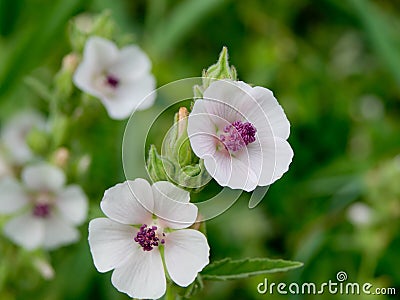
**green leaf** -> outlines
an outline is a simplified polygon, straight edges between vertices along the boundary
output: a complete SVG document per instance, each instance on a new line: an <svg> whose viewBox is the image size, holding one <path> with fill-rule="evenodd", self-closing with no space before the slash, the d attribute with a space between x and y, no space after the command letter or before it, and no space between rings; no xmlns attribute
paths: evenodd
<svg viewBox="0 0 400 300"><path fill-rule="evenodd" d="M256 275L279 272L283 272L303 266L303 263L294 261L288 261L280 259L258 258L247 258L239 260L232 260L231 258L227 258L208 265L201 273L202 278L206 280L226 280L244 278Z"/></svg>

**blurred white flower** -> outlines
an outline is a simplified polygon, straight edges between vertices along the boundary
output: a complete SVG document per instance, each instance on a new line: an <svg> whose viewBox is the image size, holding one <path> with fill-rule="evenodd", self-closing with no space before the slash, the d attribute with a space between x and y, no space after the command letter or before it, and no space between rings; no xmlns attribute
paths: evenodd
<svg viewBox="0 0 400 300"><path fill-rule="evenodd" d="M158 299L166 292L166 280L162 256L163 252L165 265L171 279L178 285L185 287L194 281L197 275L209 262L209 248L206 237L198 231L191 229L185 229L195 222L197 215L197 207L189 201L189 193L178 188L169 182L156 182L151 186L145 179L135 179L115 186L106 191L100 207L109 218L100 218L92 220L89 225L89 243L95 266L99 272L105 272L114 269L111 280L113 285L121 292L127 293L130 297L142 299Z"/></svg>
<svg viewBox="0 0 400 300"><path fill-rule="evenodd" d="M1 133L2 141L8 156L17 164L23 164L27 162L33 158L33 154L30 148L27 143L26 139L30 131L35 128L38 129L45 129L46 124L44 119L41 115L36 112L32 111L25 111L17 114L8 121L5 125Z"/></svg>
<svg viewBox="0 0 400 300"><path fill-rule="evenodd" d="M29 250L35 249L41 247L48 249L53 249L63 245L75 242L79 239L79 231L74 227L86 221L87 211L87 199L84 193L80 187L76 185L71 185L64 187L65 181L65 174L58 168L46 163L34 164L23 169L22 173L23 185L15 179L8 176L0 181L0 214L11 214L18 213L5 224L4 229L5 235L17 244Z"/></svg>
<svg viewBox="0 0 400 300"><path fill-rule="evenodd" d="M6 176L11 175L11 172L10 167L7 162L4 156L0 150L0 179Z"/></svg>
<svg viewBox="0 0 400 300"><path fill-rule="evenodd" d="M349 221L354 225L366 225L371 223L372 221L372 210L369 206L365 204L360 202L356 202L349 207L347 211L347 216Z"/></svg>
<svg viewBox="0 0 400 300"><path fill-rule="evenodd" d="M123 119L129 117L133 111L146 109L152 105L155 99L155 77L150 73L151 67L151 63L148 57L138 46L132 45L122 48L120 51L114 43L106 39L99 37L92 37L87 40L84 51L83 58L75 73L73 78L75 85L85 92L100 99L105 107L110 117L114 119Z"/></svg>
<svg viewBox="0 0 400 300"><path fill-rule="evenodd" d="M212 83L205 91L202 98L195 101L192 111L189 116L188 125L188 134L193 151L199 157L203 159L207 170L214 179L222 186L249 191L253 190L258 186L270 185L282 176L288 169L293 157L293 152L287 140L290 130L290 124L282 108L269 89L261 87L252 87L244 82L227 80L220 80Z"/></svg>

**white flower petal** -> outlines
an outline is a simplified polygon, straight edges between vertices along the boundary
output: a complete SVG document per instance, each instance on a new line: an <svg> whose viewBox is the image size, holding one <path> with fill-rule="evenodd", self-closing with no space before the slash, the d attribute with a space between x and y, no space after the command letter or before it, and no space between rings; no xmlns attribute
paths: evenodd
<svg viewBox="0 0 400 300"><path fill-rule="evenodd" d="M97 218L89 222L89 235L88 239L94 263L99 272L106 272L122 264L129 255L139 249L138 244L134 240L137 229L131 226L118 223L106 218Z"/></svg>
<svg viewBox="0 0 400 300"><path fill-rule="evenodd" d="M160 253L159 254L158 248L147 252L141 250L137 251L126 260L123 265L118 266L113 272L111 280L113 285L121 292L128 294L130 297L138 299L157 299L162 297L166 291L166 282L163 264Z"/></svg>
<svg viewBox="0 0 400 300"><path fill-rule="evenodd" d="M4 227L4 232L6 236L12 240L12 241L28 250L32 250L41 246L44 240L45 231L44 227L44 223L42 219L37 218L33 216L31 210L29 212L11 219Z"/></svg>
<svg viewBox="0 0 400 300"><path fill-rule="evenodd" d="M179 285L185 287L192 283L196 277L198 272L200 272L209 262L209 248L206 237L198 231L190 229L186 229L177 231L167 234L165 245L165 265L172 280Z"/></svg>
<svg viewBox="0 0 400 300"><path fill-rule="evenodd" d="M291 162L294 154L292 149L287 141L278 137L271 140L263 140L260 144L261 148L255 143L249 145L248 150L249 160L245 155L241 156L237 158L244 161L250 161L250 167L257 175L258 179L258 185L262 186L269 185L281 178L284 173L288 171Z"/></svg>
<svg viewBox="0 0 400 300"><path fill-rule="evenodd" d="M5 214L9 214L15 212L20 209L27 204L29 200L27 196L20 185L15 179L10 177L5 177L0 182L0 213Z"/></svg>
<svg viewBox="0 0 400 300"><path fill-rule="evenodd" d="M154 214L158 217L162 227L166 227L176 229L188 227L194 223L197 217L198 207L188 201L190 196L188 192L178 188L169 182L162 182L164 183L157 182L152 186L154 201Z"/></svg>
<svg viewBox="0 0 400 300"><path fill-rule="evenodd" d="M265 88L256 86L251 90L251 94L257 101L259 105L254 105L253 109L248 112L246 116L256 128L260 128L261 129L265 127L267 122L272 131L273 135L279 137L283 139L287 139L290 133L290 124L284 112L282 107L281 107L271 91Z"/></svg>
<svg viewBox="0 0 400 300"><path fill-rule="evenodd" d="M123 78L126 80L135 80L147 73L150 72L151 66L151 62L147 55L136 45L131 45L121 49L119 53L118 57L109 68L110 73L117 76L119 78Z"/></svg>
<svg viewBox="0 0 400 300"><path fill-rule="evenodd" d="M57 248L61 246L73 243L79 240L80 235L77 229L70 224L69 224L57 215L53 215L44 220L45 232L44 240L43 244L44 248L49 250Z"/></svg>
<svg viewBox="0 0 400 300"><path fill-rule="evenodd" d="M8 164L3 156L3 155L0 151L0 179L6 176L8 176L12 174L12 173Z"/></svg>
<svg viewBox="0 0 400 300"><path fill-rule="evenodd" d="M41 130L45 129L45 122L43 116L34 111L24 111L15 115L5 126L2 131L1 137L3 141L4 145L10 156L17 164L22 164L27 162L34 156L30 148L26 143L26 139L31 129L36 128Z"/></svg>
<svg viewBox="0 0 400 300"><path fill-rule="evenodd" d="M81 187L77 185L70 185L63 190L57 195L57 199L56 204L61 213L64 218L74 224L78 225L82 223L86 220L88 208L88 201L86 196Z"/></svg>
<svg viewBox="0 0 400 300"><path fill-rule="evenodd" d="M60 190L65 183L65 175L62 170L55 166L45 163L37 163L39 164L29 166L23 169L22 174L22 178L27 187L33 190L38 191L42 190L56 192Z"/></svg>
<svg viewBox="0 0 400 300"><path fill-rule="evenodd" d="M193 107L192 111L189 115L188 120L188 125L187 130L189 139L193 150L197 156L201 158L205 155L213 155L216 150L216 146L218 142L218 137L216 136L217 130L216 121L214 117L207 112L206 108L208 101L198 99L195 103Z"/></svg>
<svg viewBox="0 0 400 300"><path fill-rule="evenodd" d="M124 119L130 116L134 111L146 109L153 105L156 97L155 86L155 78L150 73L134 81L122 81L113 96L101 97L101 100L111 118L116 119Z"/></svg>
<svg viewBox="0 0 400 300"><path fill-rule="evenodd" d="M133 225L150 224L152 220L152 213L154 205L152 190L150 184L145 180L140 178L133 181L127 181L121 184L118 184L105 192L103 199L100 204L103 212L110 218L120 223Z"/></svg>
<svg viewBox="0 0 400 300"><path fill-rule="evenodd" d="M132 103L136 104L133 106L134 110L143 110L148 108L153 105L156 95L155 89L156 87L156 81L154 75L150 74L145 74L138 78L134 80L123 80L121 84L116 93L116 97L123 99Z"/></svg>
<svg viewBox="0 0 400 300"><path fill-rule="evenodd" d="M158 192L162 196L166 197L179 202L185 203L189 203L190 199L190 193L176 186L170 182L166 181L158 181L153 184L152 187L153 192L155 191L158 196Z"/></svg>
<svg viewBox="0 0 400 300"><path fill-rule="evenodd" d="M85 45L82 63L86 63L86 67L90 67L92 75L103 71L109 68L114 62L118 57L119 51L116 45L111 41L101 37L93 36L88 39Z"/></svg>
<svg viewBox="0 0 400 300"><path fill-rule="evenodd" d="M107 68L117 59L119 52L118 48L113 42L107 39L97 36L91 36L87 41L85 45L84 54L84 60L90 61L93 65L97 65L100 70L104 67Z"/></svg>
<svg viewBox="0 0 400 300"><path fill-rule="evenodd" d="M229 123L233 123L235 121L243 119L243 114L257 102L250 96L246 86L242 85L238 82L227 80L219 80L212 83L205 91L202 99L206 101L206 109L208 113L218 116Z"/></svg>
<svg viewBox="0 0 400 300"><path fill-rule="evenodd" d="M74 83L82 90L96 97L101 97L102 93L96 86L96 81L99 76L101 76L118 57L118 49L114 43L106 39L95 36L89 38L86 42L82 61L76 70L73 79Z"/></svg>
<svg viewBox="0 0 400 300"><path fill-rule="evenodd" d="M74 74L73 79L74 84L80 89L88 94L98 98L102 97L103 95L96 85L96 73L95 75L96 69L85 62L82 62L77 68Z"/></svg>
<svg viewBox="0 0 400 300"><path fill-rule="evenodd" d="M217 151L214 156L210 156L204 157L204 163L206 169L213 178L217 181L219 185L229 187L233 189L242 189L246 191L250 191L254 190L257 185L258 177L250 167L250 160L251 158L247 156L247 158L242 160L230 155L227 151ZM241 152L246 153L245 149ZM243 157L246 157L244 154Z"/></svg>

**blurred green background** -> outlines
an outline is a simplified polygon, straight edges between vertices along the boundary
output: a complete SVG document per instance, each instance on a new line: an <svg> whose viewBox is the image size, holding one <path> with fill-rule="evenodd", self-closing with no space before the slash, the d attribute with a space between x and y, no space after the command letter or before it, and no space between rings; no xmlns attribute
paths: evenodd
<svg viewBox="0 0 400 300"><path fill-rule="evenodd" d="M22 0L12 1L0 0L0 125L22 107L35 107L47 114L47 104L28 87L25 77L34 76L49 85L60 66L62 57L71 51L66 32L69 18L83 12L98 13L108 8L122 32L132 34L134 39L149 55L153 62L153 70L159 86L181 78L200 76L202 70L215 62L222 47L228 46L231 64L236 66L240 80L271 89L283 107L291 123L290 141L295 155L289 171L270 188L264 200L253 210L247 209L248 195L243 196L230 210L207 224L212 259L264 256L304 261L304 268L286 273L225 282L205 282L205 289L194 299L312 299L310 295L259 295L256 286L267 277L270 282L311 282L320 283L335 280L337 271L345 271L350 282L370 282L376 287L397 287L397 296L369 295L368 299L399 299L400 287L400 220L400 2L388 0L373 1L361 0L280 1L168 0L131 1L79 0ZM126 295L117 292L110 283L111 273L101 274L95 270L86 240L88 226L82 225L82 242L51 252L50 259L56 273L54 280L46 281L29 266L30 254L17 249L12 261L2 259L8 241L2 238L0 244L0 299L129 299ZM105 189L124 180L121 159L121 144L125 121L110 120L100 104L98 114L81 120L78 131L72 131L69 143L84 154L92 154L92 164L88 174L70 180L78 180L90 197L92 208L89 218L100 215L98 205ZM315 296L319 299L365 299L366 296L324 295ZM367 218L358 221L360 203L366 204ZM165 124L172 123L172 114L165 117ZM169 103L165 97L157 105ZM151 139L162 139L161 133Z"/></svg>

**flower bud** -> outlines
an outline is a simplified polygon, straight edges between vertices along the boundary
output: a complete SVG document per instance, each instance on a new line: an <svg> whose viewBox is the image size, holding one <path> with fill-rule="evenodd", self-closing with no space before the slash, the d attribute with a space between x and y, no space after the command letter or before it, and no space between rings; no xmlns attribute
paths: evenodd
<svg viewBox="0 0 400 300"><path fill-rule="evenodd" d="M53 141L55 147L58 147L62 145L66 140L69 127L69 120L66 116L59 114L54 120L52 125L52 129Z"/></svg>
<svg viewBox="0 0 400 300"><path fill-rule="evenodd" d="M72 78L76 68L79 62L79 56L75 53L70 53L64 57L62 62L62 66L60 70L56 75L55 80L55 85L57 92L57 96L58 96L64 99L68 98L72 95L74 84L73 86Z"/></svg>
<svg viewBox="0 0 400 300"><path fill-rule="evenodd" d="M53 157L54 164L59 167L63 168L67 165L70 155L70 153L68 149L64 147L61 147L54 152Z"/></svg>
<svg viewBox="0 0 400 300"><path fill-rule="evenodd" d="M79 15L71 21L69 28L69 37L72 48L77 52L80 53L82 52L85 44L88 37L94 35L110 39L115 35L116 28L116 24L112 19L109 11L105 11L99 15L95 15L83 14Z"/></svg>
<svg viewBox="0 0 400 300"><path fill-rule="evenodd" d="M185 166L179 170L177 182L181 187L188 189L194 192L198 192L205 187L205 186L211 179L210 175L206 170L204 166L204 161L200 160L199 164Z"/></svg>
<svg viewBox="0 0 400 300"><path fill-rule="evenodd" d="M44 279L49 280L53 279L55 275L55 272L53 268L49 262L42 258L36 258L33 260L33 264L34 266L43 277Z"/></svg>
<svg viewBox="0 0 400 300"><path fill-rule="evenodd" d="M78 160L77 169L77 173L80 174L85 174L88 170L91 164L92 160L91 156L89 154L85 154Z"/></svg>
<svg viewBox="0 0 400 300"><path fill-rule="evenodd" d="M49 146L49 138L47 134L43 131L39 129L35 128L34 128L32 129L31 129L26 137L26 141L31 150L35 153L40 154L44 154L48 148Z"/></svg>
<svg viewBox="0 0 400 300"><path fill-rule="evenodd" d="M234 66L229 66L228 57L228 52L227 47L224 46L221 51L217 63L212 65L206 70L203 71L202 78L202 86L194 85L193 90L195 99L202 97L203 93L213 81L220 79L230 79L236 81L237 79L237 74L236 70Z"/></svg>
<svg viewBox="0 0 400 300"><path fill-rule="evenodd" d="M178 112L175 114L173 127L169 130L164 140L163 147L162 155L178 165L178 166L183 167L191 164L196 157L193 153L191 148L190 143L187 132L188 115L188 111L185 107L181 107Z"/></svg>
<svg viewBox="0 0 400 300"><path fill-rule="evenodd" d="M156 147L152 144L150 147L147 163L147 170L149 175L153 182L162 181L168 181L168 177L167 174L172 174L173 170L173 164L167 160L167 159L160 156L157 151Z"/></svg>

